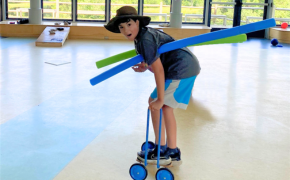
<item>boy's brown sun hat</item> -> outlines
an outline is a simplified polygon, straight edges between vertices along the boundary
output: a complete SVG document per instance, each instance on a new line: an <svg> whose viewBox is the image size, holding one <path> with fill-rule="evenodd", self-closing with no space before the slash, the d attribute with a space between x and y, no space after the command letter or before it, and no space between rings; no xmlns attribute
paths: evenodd
<svg viewBox="0 0 290 180"><path fill-rule="evenodd" d="M135 8L130 6L124 6L120 8L117 11L116 17L110 20L108 24L104 26L106 29L114 33L120 33L120 31L117 23L120 19L125 18L135 18L139 20L139 23L141 23L141 26L147 26L149 23L151 19L150 17L146 16L142 16L138 15L138 14Z"/></svg>

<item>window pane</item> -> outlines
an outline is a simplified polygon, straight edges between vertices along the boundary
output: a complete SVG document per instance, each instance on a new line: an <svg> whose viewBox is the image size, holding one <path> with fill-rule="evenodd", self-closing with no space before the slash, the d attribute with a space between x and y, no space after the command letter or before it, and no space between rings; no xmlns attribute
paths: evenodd
<svg viewBox="0 0 290 180"><path fill-rule="evenodd" d="M170 20L170 6L171 0L153 0L155 1L149 0L144 0L144 4L143 15L151 17L151 22L169 22Z"/></svg>
<svg viewBox="0 0 290 180"><path fill-rule="evenodd" d="M16 0L18 1L12 0L8 0L8 10L7 8L8 14L8 18L28 18L29 14L28 16L28 10L30 7L30 1L28 0Z"/></svg>
<svg viewBox="0 0 290 180"><path fill-rule="evenodd" d="M288 0L273 0L274 2L274 7L273 5L274 11L273 9L273 14L272 14L275 19L276 19L276 23L278 24L282 24L283 22L287 22L289 25L290 21L290 1Z"/></svg>
<svg viewBox="0 0 290 180"><path fill-rule="evenodd" d="M243 3L265 3L265 0L243 0Z"/></svg>
<svg viewBox="0 0 290 180"><path fill-rule="evenodd" d="M43 0L43 19L67 19L71 20L72 18L71 12L72 10L72 5L71 0Z"/></svg>
<svg viewBox="0 0 290 180"><path fill-rule="evenodd" d="M250 5L246 5L242 7L241 20L241 25L243 25L255 22L261 21L263 20L264 10L264 6Z"/></svg>
<svg viewBox="0 0 290 180"><path fill-rule="evenodd" d="M212 5L211 14L211 26L218 27L233 27L233 23L234 7L233 5L214 4Z"/></svg>
<svg viewBox="0 0 290 180"><path fill-rule="evenodd" d="M204 0L183 0L182 3L183 23L184 22L199 23L203 23L204 14Z"/></svg>
<svg viewBox="0 0 290 180"><path fill-rule="evenodd" d="M235 0L212 0L212 2L235 2Z"/></svg>
<svg viewBox="0 0 290 180"><path fill-rule="evenodd" d="M138 0L125 0L127 1L123 0L111 0L111 18L115 17L116 15L116 13L117 9L121 8L123 6L130 6L134 7L138 12Z"/></svg>
<svg viewBox="0 0 290 180"><path fill-rule="evenodd" d="M2 13L3 15L2 10L3 12L2 8L2 4L0 0L0 21L2 21Z"/></svg>
<svg viewBox="0 0 290 180"><path fill-rule="evenodd" d="M105 21L105 0L77 0L77 20L92 20Z"/></svg>

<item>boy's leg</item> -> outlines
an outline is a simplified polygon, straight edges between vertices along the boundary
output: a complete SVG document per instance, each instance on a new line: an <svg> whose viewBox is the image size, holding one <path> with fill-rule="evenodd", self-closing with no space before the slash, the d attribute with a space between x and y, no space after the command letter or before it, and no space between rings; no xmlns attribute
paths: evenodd
<svg viewBox="0 0 290 180"><path fill-rule="evenodd" d="M163 107L163 111L165 122L166 131L168 147L167 150L166 155L170 157L174 165L180 165L181 161L181 153L179 148L177 148L177 127L175 118L173 108L165 105ZM176 162L177 164L174 163Z"/></svg>
<svg viewBox="0 0 290 180"><path fill-rule="evenodd" d="M151 114L152 122L153 126L155 135L155 143L158 144L159 136L159 132L160 116L160 111L156 111L152 112L151 110ZM166 145L165 134L165 127L164 118L164 114L163 112L162 118L162 122L161 139L161 144L159 145L164 146ZM154 100L150 96L149 100L149 104Z"/></svg>
<svg viewBox="0 0 290 180"><path fill-rule="evenodd" d="M167 165L171 163L171 158L165 153L167 153L166 149L165 130L164 115L162 115L162 122L161 137L161 141L160 146L161 144L160 157L160 165ZM155 111L153 112L151 111L152 122L154 130L155 136L155 143L158 144L159 133L160 115L160 111ZM153 150L149 150L148 153L147 162L150 164L157 164L157 157L158 147L156 146ZM137 153L137 157L138 161L144 162L146 152L144 151L142 151ZM154 100L150 97L149 99L149 103L150 103Z"/></svg>
<svg viewBox="0 0 290 180"><path fill-rule="evenodd" d="M164 105L162 109L163 109L163 114L165 121L166 133L167 137L168 147L171 149L175 149L177 146L176 142L177 136L177 131L176 122L173 110L175 110L174 109L168 106Z"/></svg>

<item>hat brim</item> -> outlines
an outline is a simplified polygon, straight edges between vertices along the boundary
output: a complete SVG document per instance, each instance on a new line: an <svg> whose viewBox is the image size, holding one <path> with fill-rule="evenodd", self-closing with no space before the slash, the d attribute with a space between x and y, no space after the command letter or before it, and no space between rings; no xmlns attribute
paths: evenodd
<svg viewBox="0 0 290 180"><path fill-rule="evenodd" d="M125 15L121 16L117 16L110 20L108 24L103 26L105 27L105 28L110 31L114 33L120 33L120 31L117 23L122 19L127 18L133 18L138 19L142 26L147 26L150 22L151 18L147 16L130 15Z"/></svg>

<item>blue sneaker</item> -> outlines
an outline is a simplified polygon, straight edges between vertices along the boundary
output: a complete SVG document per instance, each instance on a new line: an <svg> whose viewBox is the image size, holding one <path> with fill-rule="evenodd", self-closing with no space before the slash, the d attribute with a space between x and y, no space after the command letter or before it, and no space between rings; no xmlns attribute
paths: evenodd
<svg viewBox="0 0 290 180"><path fill-rule="evenodd" d="M157 155L158 157L157 152L158 148L156 148L148 150L147 161L148 164L152 164L156 165L157 163ZM161 148L160 153L160 157L159 164L164 166L166 165L170 165L171 163L171 158L167 155L166 151L164 152ZM137 160L143 163L145 162L145 151L141 151L137 153Z"/></svg>
<svg viewBox="0 0 290 180"><path fill-rule="evenodd" d="M179 148L173 149L171 149L167 148L166 152L166 156L169 156L171 158L173 166L181 165L182 161L181 160L181 152Z"/></svg>

